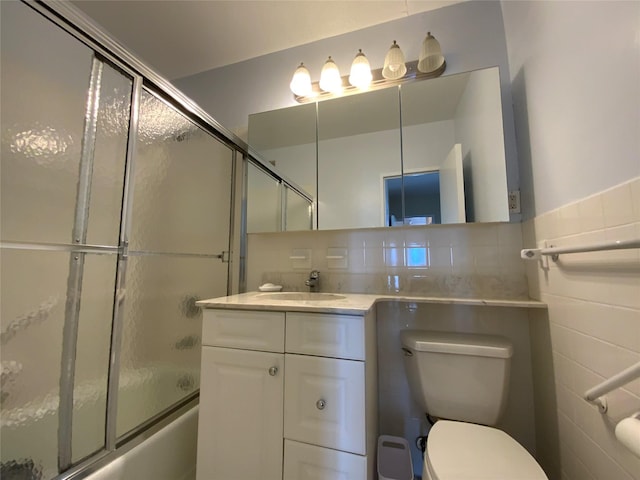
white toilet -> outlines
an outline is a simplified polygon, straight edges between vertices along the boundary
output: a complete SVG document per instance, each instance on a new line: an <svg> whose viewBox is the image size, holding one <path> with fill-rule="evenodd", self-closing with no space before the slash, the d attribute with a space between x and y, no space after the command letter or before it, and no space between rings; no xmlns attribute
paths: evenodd
<svg viewBox="0 0 640 480"><path fill-rule="evenodd" d="M508 390L510 365L513 347L506 338L495 336L412 330L401 331L401 340L410 389L414 398L427 414L438 419L429 432L424 458L423 480L464 480L479 479L504 480L548 480L542 469L528 452L505 432L489 426L497 423L505 407Z"/></svg>

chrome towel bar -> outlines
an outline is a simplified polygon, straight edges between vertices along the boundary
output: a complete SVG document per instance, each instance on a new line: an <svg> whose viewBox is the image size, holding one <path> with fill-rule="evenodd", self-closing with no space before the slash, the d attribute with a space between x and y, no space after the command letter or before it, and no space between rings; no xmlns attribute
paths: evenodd
<svg viewBox="0 0 640 480"><path fill-rule="evenodd" d="M601 412L602 413L606 413L607 407L606 397L602 396L640 377L640 361L630 367L614 375L607 380L586 391L583 398L590 403L597 405Z"/></svg>
<svg viewBox="0 0 640 480"><path fill-rule="evenodd" d="M531 260L539 260L543 255L547 256L551 256L552 260L557 261L560 254L576 253L625 249L640 248L640 239L635 239L631 240L623 240L604 242L578 246L556 247L525 249L521 249L521 258Z"/></svg>

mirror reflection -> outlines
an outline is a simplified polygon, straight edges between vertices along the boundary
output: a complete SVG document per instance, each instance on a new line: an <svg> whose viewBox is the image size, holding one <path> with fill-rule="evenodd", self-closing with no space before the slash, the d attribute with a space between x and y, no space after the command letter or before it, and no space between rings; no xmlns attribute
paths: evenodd
<svg viewBox="0 0 640 480"><path fill-rule="evenodd" d="M498 67L413 82L403 85L249 116L249 145L279 172L313 198L317 215L313 226L321 229L330 229L473 222L509 221L501 98ZM254 193L249 185L248 199Z"/></svg>
<svg viewBox="0 0 640 480"><path fill-rule="evenodd" d="M318 103L318 229L338 229L385 226L385 209L382 185L385 177L402 175L400 140L400 107L397 88L390 88Z"/></svg>
<svg viewBox="0 0 640 480"><path fill-rule="evenodd" d="M441 223L485 222L508 221L509 217L502 112L498 67L417 82L401 86L403 153L403 163L406 187L407 176L423 171L440 172L439 190ZM406 208L416 209L414 205L409 206L405 195ZM436 192L425 183L424 188Z"/></svg>

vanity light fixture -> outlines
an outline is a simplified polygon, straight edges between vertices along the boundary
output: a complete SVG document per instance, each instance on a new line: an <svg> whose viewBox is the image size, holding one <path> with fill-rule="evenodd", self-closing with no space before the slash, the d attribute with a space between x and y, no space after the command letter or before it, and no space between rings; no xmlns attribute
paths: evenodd
<svg viewBox="0 0 640 480"><path fill-rule="evenodd" d="M418 64L418 70L423 73L429 73L437 71L445 65L445 60L442 54L441 47L438 41L428 32L422 44L421 55L420 53Z"/></svg>
<svg viewBox="0 0 640 480"><path fill-rule="evenodd" d="M349 83L355 87L363 89L367 88L371 84L372 76L370 65L368 60L360 48L359 52L354 59L351 67L349 79Z"/></svg>
<svg viewBox="0 0 640 480"><path fill-rule="evenodd" d="M339 96L360 93L364 90L372 90L401 84L410 81L436 77L441 75L446 70L446 63L439 42L428 32L423 42L421 53L418 60L406 62L402 51L395 40L386 54L383 67L372 71L369 62L361 49L353 61L349 76L341 77L337 66L330 55L326 61L322 69L319 82L311 82L308 69L301 63L295 72L290 85L292 91L297 102L302 103L327 99Z"/></svg>
<svg viewBox="0 0 640 480"><path fill-rule="evenodd" d="M384 64L382 71L382 75L385 79L394 80L403 77L407 71L404 54L398 45L394 39L394 41L385 57Z"/></svg>
<svg viewBox="0 0 640 480"><path fill-rule="evenodd" d="M337 93L342 90L342 79L338 68L330 55L322 68L319 85L322 90L326 92Z"/></svg>
<svg viewBox="0 0 640 480"><path fill-rule="evenodd" d="M309 96L312 92L312 87L310 73L309 71L302 62L295 71L290 84L290 88L293 93L298 96Z"/></svg>

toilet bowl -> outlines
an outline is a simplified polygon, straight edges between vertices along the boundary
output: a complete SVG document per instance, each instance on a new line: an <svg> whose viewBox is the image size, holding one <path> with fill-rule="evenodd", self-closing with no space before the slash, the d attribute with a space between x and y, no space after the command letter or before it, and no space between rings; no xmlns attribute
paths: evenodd
<svg viewBox="0 0 640 480"><path fill-rule="evenodd" d="M498 336L412 330L404 330L400 334L409 386L413 397L427 415L438 419L429 432L424 457L423 480L548 480L542 469L531 455L515 440L506 433L492 426L498 422L505 408L508 391L512 345L506 338Z"/></svg>
<svg viewBox="0 0 640 480"><path fill-rule="evenodd" d="M428 436L422 475L423 480L469 480L473 479L494 480L548 480L544 472L532 456L517 442L504 432L496 428L463 422L440 420L435 423Z"/></svg>

